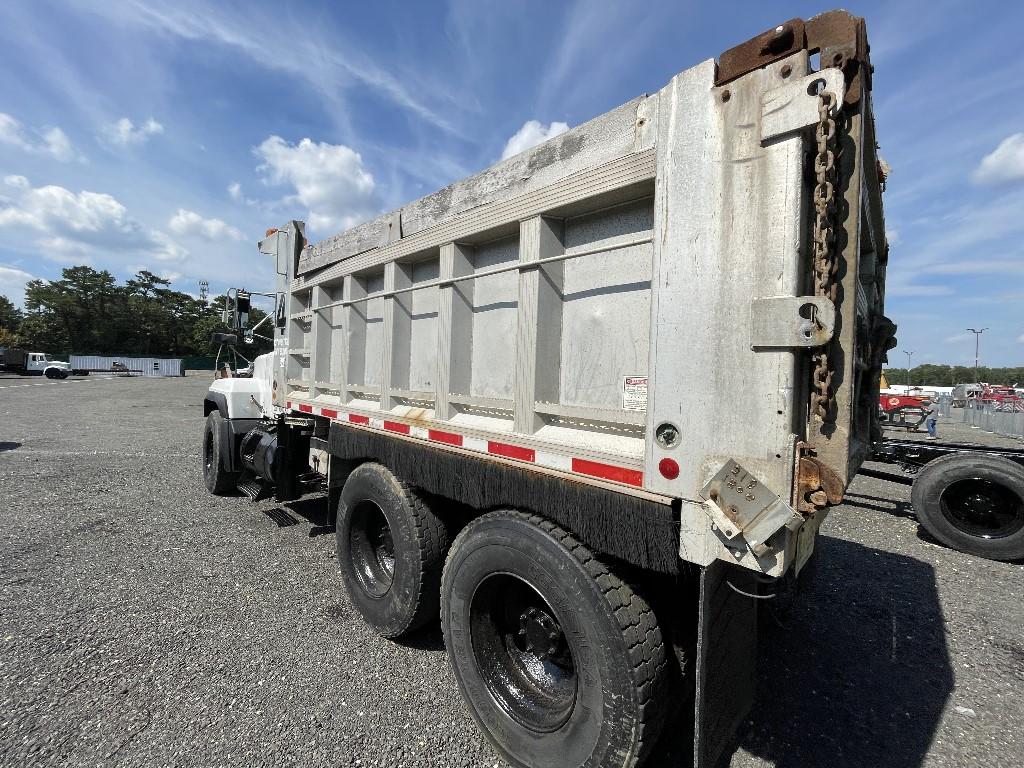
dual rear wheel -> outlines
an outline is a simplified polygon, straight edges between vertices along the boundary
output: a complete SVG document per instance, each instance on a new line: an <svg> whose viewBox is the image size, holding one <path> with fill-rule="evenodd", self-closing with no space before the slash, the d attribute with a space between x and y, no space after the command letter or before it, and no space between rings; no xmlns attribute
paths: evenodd
<svg viewBox="0 0 1024 768"><path fill-rule="evenodd" d="M448 655L465 702L487 739L514 766L634 766L649 751L661 727L661 694L667 682L668 654L654 611L644 598L567 532L543 518L512 510L492 512L472 520L451 543L447 524L432 511L420 495L379 464L366 463L353 470L341 492L337 520L337 552L345 586L352 601L368 624L384 637L398 637L440 616Z"/></svg>

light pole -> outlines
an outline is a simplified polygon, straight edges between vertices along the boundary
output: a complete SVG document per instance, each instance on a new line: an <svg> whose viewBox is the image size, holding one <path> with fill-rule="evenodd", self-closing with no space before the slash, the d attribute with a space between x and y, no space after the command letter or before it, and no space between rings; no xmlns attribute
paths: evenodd
<svg viewBox="0 0 1024 768"><path fill-rule="evenodd" d="M911 374L912 365L911 363L912 355L916 352L912 351L904 351L904 354L907 355L908 360L907 379L908 393L909 395L909 390L912 383Z"/></svg>
<svg viewBox="0 0 1024 768"><path fill-rule="evenodd" d="M987 327L981 329L967 328L966 330L975 334L976 341L975 350L975 362L974 366L975 370L975 384L979 383L978 378L979 359L980 337L982 333L988 329Z"/></svg>

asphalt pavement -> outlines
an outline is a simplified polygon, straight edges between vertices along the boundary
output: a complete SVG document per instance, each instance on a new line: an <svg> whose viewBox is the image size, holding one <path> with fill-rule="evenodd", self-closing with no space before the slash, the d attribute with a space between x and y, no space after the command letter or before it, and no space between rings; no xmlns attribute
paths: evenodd
<svg viewBox="0 0 1024 768"><path fill-rule="evenodd" d="M95 377L57 381L0 380L0 766L339 766L499 766L459 698L436 623L400 644L380 639L363 625L342 592L324 501L310 500L287 505L209 496L201 482L199 452L206 375L174 379ZM954 552L932 542L913 520L908 487L860 476L824 525L815 577L795 600L763 611L758 700L730 762L736 768L768 766L979 766L1017 768L1024 760L1024 565L990 562ZM686 748L667 738L653 766L683 765Z"/></svg>

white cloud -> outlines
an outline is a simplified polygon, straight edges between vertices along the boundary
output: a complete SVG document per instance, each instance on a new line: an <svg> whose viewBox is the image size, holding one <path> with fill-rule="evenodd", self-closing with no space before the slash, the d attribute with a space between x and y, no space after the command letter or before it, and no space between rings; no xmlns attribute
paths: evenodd
<svg viewBox="0 0 1024 768"><path fill-rule="evenodd" d="M28 281L35 279L33 275L22 270L0 264L0 295L6 296L14 305L19 307L23 306L25 285Z"/></svg>
<svg viewBox="0 0 1024 768"><path fill-rule="evenodd" d="M949 343L957 343L965 341L971 338L971 334L967 333L960 333L949 336L944 339L944 342Z"/></svg>
<svg viewBox="0 0 1024 768"><path fill-rule="evenodd" d="M365 167L359 153L344 145L334 145L305 138L293 146L277 136L271 136L253 150L263 161L258 170L262 172L266 183L291 185L296 192L281 202L288 205L300 204L308 210L308 222L311 228L323 232L347 228L373 217L379 210L373 177Z"/></svg>
<svg viewBox="0 0 1024 768"><path fill-rule="evenodd" d="M43 138L47 152L56 159L66 162L74 159L75 153L69 139L60 128L54 127L43 133Z"/></svg>
<svg viewBox="0 0 1024 768"><path fill-rule="evenodd" d="M137 127L128 117L122 117L114 123L103 127L103 135L110 144L120 146L139 145L145 143L152 136L164 133L164 126L151 117Z"/></svg>
<svg viewBox="0 0 1024 768"><path fill-rule="evenodd" d="M946 296L954 293L953 289L947 285L937 284L925 284L916 282L918 275L913 273L896 272L889 275L886 282L886 297L913 297Z"/></svg>
<svg viewBox="0 0 1024 768"><path fill-rule="evenodd" d="M225 223L223 220L215 218L205 218L196 212L184 209L178 209L177 213L169 220L168 225L169 230L177 235L198 234L213 240L217 240L226 238L240 241L245 239L244 234L238 229Z"/></svg>
<svg viewBox="0 0 1024 768"><path fill-rule="evenodd" d="M976 183L991 185L1019 181L1024 181L1024 132L1020 132L1011 135L1001 142L995 150L983 158L980 164L973 174L973 179Z"/></svg>
<svg viewBox="0 0 1024 768"><path fill-rule="evenodd" d="M568 130L569 126L564 122L552 122L546 126L536 120L528 120L507 142L502 153L501 159L504 160L544 142Z"/></svg>
<svg viewBox="0 0 1024 768"><path fill-rule="evenodd" d="M180 261L187 256L187 251L161 232L148 229L129 216L125 207L112 195L85 190L76 193L55 184L34 188L26 179L13 185L16 191L12 197L3 198L0 204L0 227L17 227L31 229L39 234L38 245L46 257L54 256L60 261L62 254L75 253L112 255L141 254L163 261Z"/></svg>
<svg viewBox="0 0 1024 768"><path fill-rule="evenodd" d="M9 175L4 177L4 183L9 186L21 189L27 188L29 186L29 182L26 177L18 175Z"/></svg>
<svg viewBox="0 0 1024 768"><path fill-rule="evenodd" d="M0 113L0 143L10 145L32 154L48 155L62 162L69 162L78 156L66 134L58 127L51 127L41 131L35 131L27 128L9 114Z"/></svg>
<svg viewBox="0 0 1024 768"><path fill-rule="evenodd" d="M1017 338L1017 342L1023 344L1024 344L1024 333Z"/></svg>
<svg viewBox="0 0 1024 768"><path fill-rule="evenodd" d="M233 182L226 188L231 198L236 201L241 201L243 197L241 186L239 182Z"/></svg>
<svg viewBox="0 0 1024 768"><path fill-rule="evenodd" d="M252 3L233 10L226 4L185 4L135 2L131 3L93 3L84 5L91 12L104 15L120 25L132 24L161 34L191 41L206 41L227 47L269 69L285 72L309 83L321 96L325 105L338 107L347 113L342 94L357 86L363 87L444 131L454 132L454 128L442 112L429 107L421 98L443 92L440 88L417 87L409 82L415 73L403 71L395 74L374 62L361 48L359 40L339 38L337 30L325 31L318 26L292 20L285 14L263 12ZM292 47L288 56L272 56L267 53L267 29L273 29L282 40L301 35L302 45ZM384 59L390 68L397 58L393 55Z"/></svg>
<svg viewBox="0 0 1024 768"><path fill-rule="evenodd" d="M969 274L1014 275L1024 272L1024 259L965 259L926 266L921 271L937 274Z"/></svg>

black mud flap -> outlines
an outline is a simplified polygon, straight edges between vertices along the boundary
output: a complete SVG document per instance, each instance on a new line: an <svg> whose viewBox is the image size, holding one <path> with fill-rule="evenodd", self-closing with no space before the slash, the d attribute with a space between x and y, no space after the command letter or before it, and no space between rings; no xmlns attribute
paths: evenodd
<svg viewBox="0 0 1024 768"><path fill-rule="evenodd" d="M756 573L717 561L701 570L699 588L699 612L695 679L694 768L715 768L735 745L737 731L752 706L756 690L757 634L757 599L741 594L737 590L755 595L757 588Z"/></svg>

